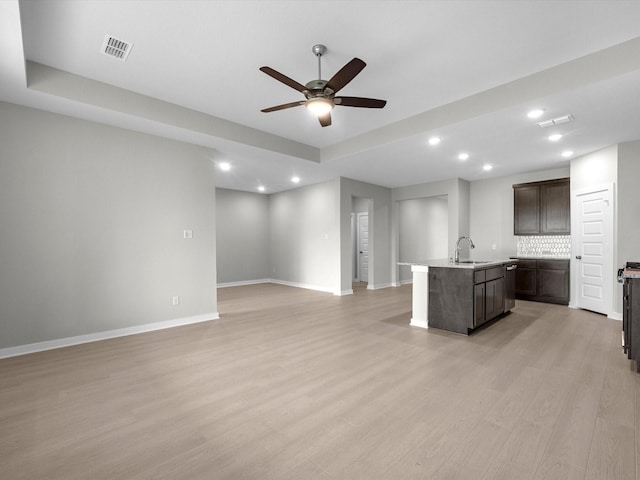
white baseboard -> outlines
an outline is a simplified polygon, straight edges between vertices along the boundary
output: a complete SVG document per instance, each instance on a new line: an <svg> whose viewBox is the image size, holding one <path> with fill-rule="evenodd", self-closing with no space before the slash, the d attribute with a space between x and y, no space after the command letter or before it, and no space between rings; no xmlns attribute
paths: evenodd
<svg viewBox="0 0 640 480"><path fill-rule="evenodd" d="M262 279L222 283L217 285L218 288L222 288L238 286L242 286L258 284L271 283L300 288L308 289L327 293L331 293L338 296L353 294L353 290L351 289L340 291L336 291L326 287L282 280L268 278Z"/></svg>
<svg viewBox="0 0 640 480"><path fill-rule="evenodd" d="M609 314L608 313L607 318L608 318L620 321L624 320L623 319L622 313L618 312L613 312ZM568 307L574 309L578 309L579 307L573 303L569 303Z"/></svg>
<svg viewBox="0 0 640 480"><path fill-rule="evenodd" d="M334 292L334 295L338 296L351 295L354 293L353 289L349 289L347 290Z"/></svg>
<svg viewBox="0 0 640 480"><path fill-rule="evenodd" d="M171 320L112 330L65 338L0 349L0 359L71 346L81 344L94 342L118 337L132 335L170 328L219 319L219 315L216 311L215 313L204 314Z"/></svg>
<svg viewBox="0 0 640 480"><path fill-rule="evenodd" d="M368 284L367 289L370 290L376 290L380 289L387 288L391 287L393 285L390 283L387 283L383 284L378 284L376 285Z"/></svg>
<svg viewBox="0 0 640 480"><path fill-rule="evenodd" d="M421 328L427 329L429 328L428 323L428 321L421 320L417 320L413 318L412 318L409 325Z"/></svg>
<svg viewBox="0 0 640 480"><path fill-rule="evenodd" d="M335 293L331 288L320 286L309 284L304 284L300 283L274 279L269 279L269 283L273 283L288 286L307 289L324 292L329 293Z"/></svg>
<svg viewBox="0 0 640 480"><path fill-rule="evenodd" d="M272 279L257 279L255 280L251 280L231 282L219 283L217 285L218 288L222 288L238 286L252 285L257 284L268 283L272 283Z"/></svg>

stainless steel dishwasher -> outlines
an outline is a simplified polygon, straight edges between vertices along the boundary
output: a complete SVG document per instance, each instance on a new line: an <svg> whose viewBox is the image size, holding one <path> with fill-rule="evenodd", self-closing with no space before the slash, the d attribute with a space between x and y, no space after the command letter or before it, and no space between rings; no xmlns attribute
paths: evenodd
<svg viewBox="0 0 640 480"><path fill-rule="evenodd" d="M515 307L515 297L516 275L517 263L513 262L515 263L505 265L505 311L508 311Z"/></svg>

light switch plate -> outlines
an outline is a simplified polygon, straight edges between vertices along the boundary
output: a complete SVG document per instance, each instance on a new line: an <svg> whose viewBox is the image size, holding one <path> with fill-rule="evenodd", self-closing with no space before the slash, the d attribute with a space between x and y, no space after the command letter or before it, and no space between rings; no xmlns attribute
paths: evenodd
<svg viewBox="0 0 640 480"><path fill-rule="evenodd" d="M191 229L187 230L184 230L183 233L183 237L186 239L192 239L193 237L193 230L189 230Z"/></svg>

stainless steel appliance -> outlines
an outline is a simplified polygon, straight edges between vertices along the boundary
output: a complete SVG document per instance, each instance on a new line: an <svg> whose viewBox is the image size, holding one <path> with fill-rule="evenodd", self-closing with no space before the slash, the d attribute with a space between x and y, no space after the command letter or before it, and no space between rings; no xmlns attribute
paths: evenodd
<svg viewBox="0 0 640 480"><path fill-rule="evenodd" d="M623 313L622 346L623 350L629 359L637 361L637 367L640 367L640 262L627 262L626 267L618 271L618 281L623 283Z"/></svg>
<svg viewBox="0 0 640 480"><path fill-rule="evenodd" d="M514 262L505 266L505 311L508 311L514 308L515 306L516 275L517 263Z"/></svg>

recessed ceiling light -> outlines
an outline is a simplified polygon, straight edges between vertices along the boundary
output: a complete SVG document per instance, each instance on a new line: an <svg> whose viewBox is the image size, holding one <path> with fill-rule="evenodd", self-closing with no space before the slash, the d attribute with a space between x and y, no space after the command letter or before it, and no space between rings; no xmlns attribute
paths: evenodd
<svg viewBox="0 0 640 480"><path fill-rule="evenodd" d="M568 150L566 150L561 153L561 155L562 157L567 158L571 157L574 153L575 152Z"/></svg>
<svg viewBox="0 0 640 480"><path fill-rule="evenodd" d="M548 137L549 142L550 141L555 142L561 139L564 136L561 134L553 134Z"/></svg>
<svg viewBox="0 0 640 480"><path fill-rule="evenodd" d="M232 168L231 167L230 163L226 162L222 162L220 163L219 164L219 168L224 171L228 171Z"/></svg>
<svg viewBox="0 0 640 480"><path fill-rule="evenodd" d="M291 179L292 182L294 183L298 183L300 182L300 178L297 176L293 176Z"/></svg>
<svg viewBox="0 0 640 480"><path fill-rule="evenodd" d="M265 187L261 185L257 187L258 191L263 192L265 191Z"/></svg>
<svg viewBox="0 0 640 480"><path fill-rule="evenodd" d="M540 117L544 114L544 110L542 109L535 109L528 112L527 115L528 118L535 119Z"/></svg>
<svg viewBox="0 0 640 480"><path fill-rule="evenodd" d="M458 155L458 159L464 161L468 159L469 159L469 154L464 152Z"/></svg>
<svg viewBox="0 0 640 480"><path fill-rule="evenodd" d="M493 166L489 164L485 164L483 167L483 170L488 171L492 170Z"/></svg>
<svg viewBox="0 0 640 480"><path fill-rule="evenodd" d="M440 143L441 139L438 137L434 137L436 136L429 138L428 143L433 146L437 145Z"/></svg>

